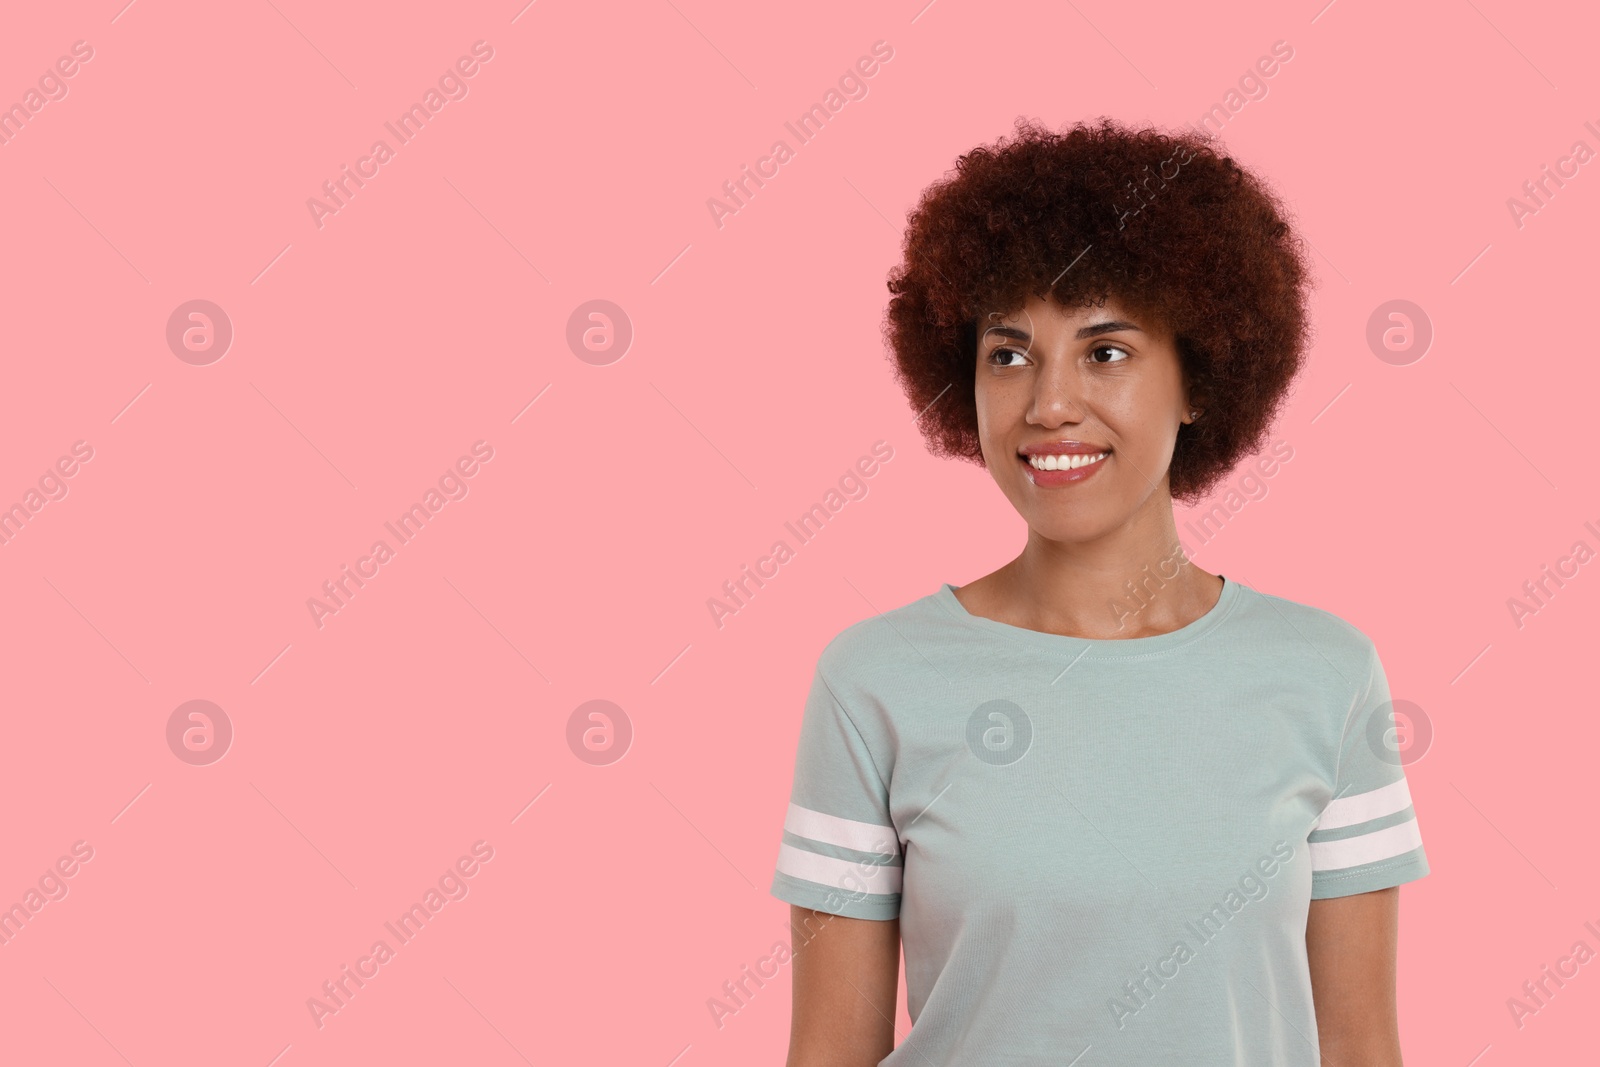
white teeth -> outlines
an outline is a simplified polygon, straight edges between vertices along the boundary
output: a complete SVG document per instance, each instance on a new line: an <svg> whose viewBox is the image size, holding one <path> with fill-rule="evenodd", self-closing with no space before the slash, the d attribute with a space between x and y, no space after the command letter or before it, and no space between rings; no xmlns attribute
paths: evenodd
<svg viewBox="0 0 1600 1067"><path fill-rule="evenodd" d="M1100 453L1091 455L1080 454L1066 455L1028 455L1028 462L1035 470L1057 470L1076 469L1102 460L1109 453Z"/></svg>

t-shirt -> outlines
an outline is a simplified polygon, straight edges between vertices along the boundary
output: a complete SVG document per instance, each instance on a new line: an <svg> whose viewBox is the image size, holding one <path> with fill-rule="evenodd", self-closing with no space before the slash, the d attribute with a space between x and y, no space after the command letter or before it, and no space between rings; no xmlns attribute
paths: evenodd
<svg viewBox="0 0 1600 1067"><path fill-rule="evenodd" d="M1305 938L1309 900L1373 891L1421 878L1429 869L1394 737L1390 691L1375 645L1360 630L1327 611L1259 592L1225 576L1219 601L1183 628L1151 637L1099 640L1043 633L970 614L946 582L932 595L845 628L823 648L804 708L791 791L771 893L792 904L857 919L899 919L912 1027L880 1065L898 1067L1194 1063L1318 1067L1320 1061Z"/></svg>

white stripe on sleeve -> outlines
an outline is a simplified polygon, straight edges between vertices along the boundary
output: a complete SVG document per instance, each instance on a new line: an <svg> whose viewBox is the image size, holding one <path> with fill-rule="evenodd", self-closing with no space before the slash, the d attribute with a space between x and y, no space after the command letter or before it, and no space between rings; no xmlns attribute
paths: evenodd
<svg viewBox="0 0 1600 1067"><path fill-rule="evenodd" d="M865 892L877 894L898 894L901 890L903 869L899 866L866 864L805 851L785 843L780 845L777 870L791 877L852 892Z"/></svg>
<svg viewBox="0 0 1600 1067"><path fill-rule="evenodd" d="M1309 843L1312 872L1354 867L1396 857L1421 846L1420 832L1416 819L1412 818L1398 824L1357 836L1343 839Z"/></svg>
<svg viewBox="0 0 1600 1067"><path fill-rule="evenodd" d="M1403 777L1390 784L1377 789L1333 800L1327 807L1313 829L1324 830L1354 825L1401 811L1412 803L1406 779Z"/></svg>
<svg viewBox="0 0 1600 1067"><path fill-rule="evenodd" d="M891 826L885 826L837 817L796 805L790 802L783 829L797 836L825 844L843 847L876 855L896 855L899 851L897 831Z"/></svg>

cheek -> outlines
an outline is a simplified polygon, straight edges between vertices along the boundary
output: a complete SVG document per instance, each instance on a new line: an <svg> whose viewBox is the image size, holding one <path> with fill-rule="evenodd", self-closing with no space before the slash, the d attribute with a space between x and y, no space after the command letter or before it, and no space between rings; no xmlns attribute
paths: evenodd
<svg viewBox="0 0 1600 1067"><path fill-rule="evenodd" d="M996 393L989 396L987 404L980 399L977 411L978 438L985 465L990 471L1000 474L1010 471L1014 458L1012 442L1013 428L1023 416L1008 405L1003 394Z"/></svg>
<svg viewBox="0 0 1600 1067"><path fill-rule="evenodd" d="M995 406L997 397L989 391L981 380L975 385L974 394L976 413L976 423L981 447L986 459L991 459L991 434L996 422Z"/></svg>
<svg viewBox="0 0 1600 1067"><path fill-rule="evenodd" d="M1138 387L1107 398L1102 410L1109 429L1123 440L1125 448L1143 451L1159 451L1165 439L1173 435L1181 404L1181 395L1172 384L1164 381L1140 382Z"/></svg>

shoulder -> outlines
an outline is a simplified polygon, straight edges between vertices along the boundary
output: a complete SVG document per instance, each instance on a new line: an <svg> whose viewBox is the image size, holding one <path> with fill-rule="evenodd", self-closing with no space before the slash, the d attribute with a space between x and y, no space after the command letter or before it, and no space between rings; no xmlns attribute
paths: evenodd
<svg viewBox="0 0 1600 1067"><path fill-rule="evenodd" d="M1326 664L1347 681L1359 685L1365 682L1378 658L1375 644L1363 630L1337 614L1316 606L1241 585L1241 602L1235 616L1235 633L1290 659Z"/></svg>
<svg viewBox="0 0 1600 1067"><path fill-rule="evenodd" d="M1328 610L1303 602L1242 586L1241 591L1245 593L1243 609L1280 625L1285 625L1329 645L1344 646L1363 650L1373 644L1363 630L1342 617Z"/></svg>
<svg viewBox="0 0 1600 1067"><path fill-rule="evenodd" d="M894 680L904 681L908 673L914 673L929 662L928 658L942 641L948 640L949 615L938 603L936 593L918 598L898 607L875 613L844 627L824 645L817 659L817 672L839 697L849 690L859 693Z"/></svg>

